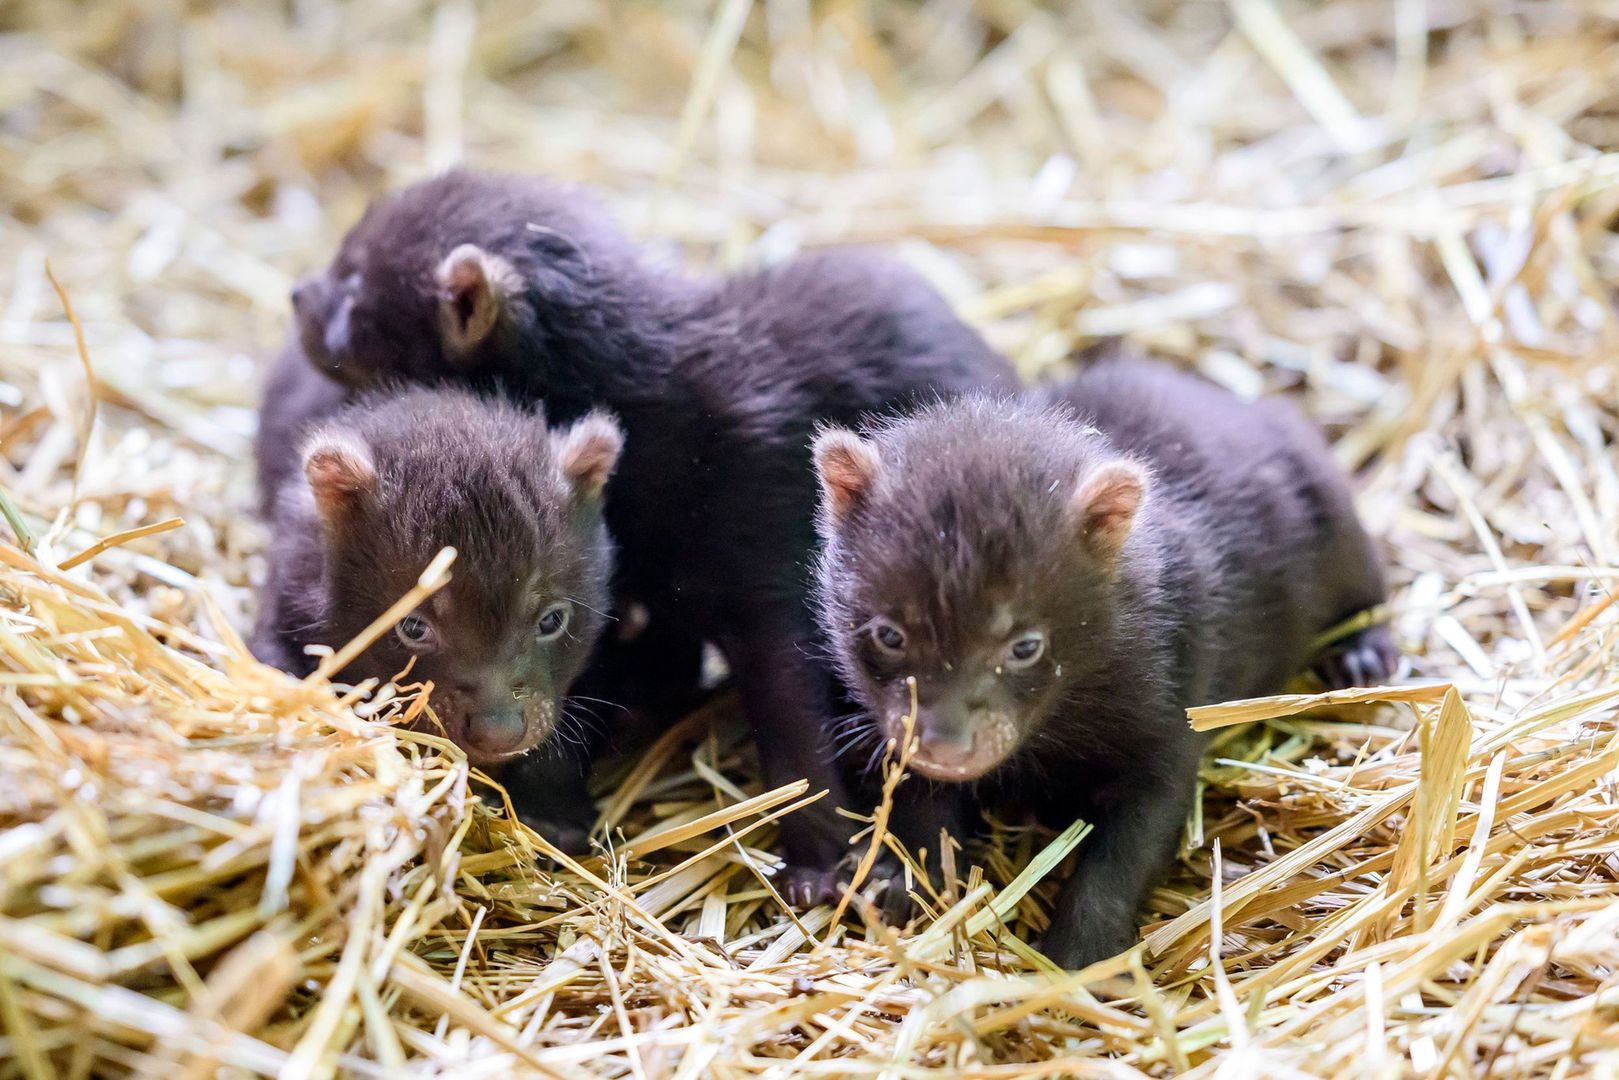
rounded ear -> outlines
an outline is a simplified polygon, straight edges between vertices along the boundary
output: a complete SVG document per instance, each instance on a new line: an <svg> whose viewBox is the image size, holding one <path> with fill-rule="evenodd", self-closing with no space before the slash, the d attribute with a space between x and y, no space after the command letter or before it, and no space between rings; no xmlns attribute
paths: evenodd
<svg viewBox="0 0 1619 1080"><path fill-rule="evenodd" d="M507 293L514 290L518 283L516 272L505 260L486 252L475 244L462 244L454 249L439 265L436 276L439 292L439 324L446 350L455 356L463 356L481 344L493 330L501 316Z"/></svg>
<svg viewBox="0 0 1619 1080"><path fill-rule="evenodd" d="M369 448L361 441L345 434L322 431L306 444L303 455L304 469L318 512L329 525L337 523L375 492L377 479L374 464Z"/></svg>
<svg viewBox="0 0 1619 1080"><path fill-rule="evenodd" d="M881 463L874 445L849 430L838 428L827 428L818 434L813 445L814 462L821 489L823 505L833 523L841 523L867 497L879 474Z"/></svg>
<svg viewBox="0 0 1619 1080"><path fill-rule="evenodd" d="M1148 475L1145 469L1133 461L1118 459L1103 463L1081 481L1070 500L1069 511L1073 526L1095 556L1108 561L1115 559L1124 546L1147 492Z"/></svg>
<svg viewBox="0 0 1619 1080"><path fill-rule="evenodd" d="M617 422L606 413L590 414L554 436L557 456L564 477L579 498L595 498L601 494L616 464L623 446L623 434Z"/></svg>

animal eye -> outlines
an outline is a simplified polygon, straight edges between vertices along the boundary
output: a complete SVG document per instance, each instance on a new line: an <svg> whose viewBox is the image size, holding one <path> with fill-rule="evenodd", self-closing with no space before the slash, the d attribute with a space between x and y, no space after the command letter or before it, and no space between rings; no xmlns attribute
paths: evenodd
<svg viewBox="0 0 1619 1080"><path fill-rule="evenodd" d="M873 626L871 633L873 639L881 649L891 653L898 653L904 649L906 642L906 637L903 631L892 623L885 621L880 621Z"/></svg>
<svg viewBox="0 0 1619 1080"><path fill-rule="evenodd" d="M396 637L408 648L417 651L423 651L432 647L435 642L435 633L432 627L424 618L414 615L408 615L395 626Z"/></svg>
<svg viewBox="0 0 1619 1080"><path fill-rule="evenodd" d="M541 641L555 638L567 628L570 620L571 606L566 603L557 603L546 609L541 615L537 624L537 635Z"/></svg>
<svg viewBox="0 0 1619 1080"><path fill-rule="evenodd" d="M1026 667L1033 664L1043 656L1046 646L1045 636L1040 633L1029 633L1012 642L1007 651L1007 665L1014 667Z"/></svg>

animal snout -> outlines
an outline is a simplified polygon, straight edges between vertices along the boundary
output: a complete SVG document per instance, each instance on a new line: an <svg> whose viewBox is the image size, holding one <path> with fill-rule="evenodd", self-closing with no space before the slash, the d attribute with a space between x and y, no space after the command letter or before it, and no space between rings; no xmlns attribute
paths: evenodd
<svg viewBox="0 0 1619 1080"><path fill-rule="evenodd" d="M467 738L479 753L490 756L510 756L528 751L549 736L555 724L558 707L552 696L530 682L515 680L486 685L480 705L468 719Z"/></svg>
<svg viewBox="0 0 1619 1080"><path fill-rule="evenodd" d="M911 765L920 773L939 780L968 781L981 776L998 765L1010 749L1010 740L1003 717L984 707L953 705L949 708L922 709L918 715L915 730L917 744Z"/></svg>
<svg viewBox="0 0 1619 1080"><path fill-rule="evenodd" d="M483 680L453 682L435 690L433 705L446 730L476 764L489 764L527 752L547 738L554 728L559 706L552 696L527 683Z"/></svg>
<svg viewBox="0 0 1619 1080"><path fill-rule="evenodd" d="M919 733L918 752L930 760L943 764L957 765L962 764L972 756L975 738L971 729L964 726L954 725L925 724Z"/></svg>
<svg viewBox="0 0 1619 1080"><path fill-rule="evenodd" d="M936 761L957 761L970 756L975 740L974 710L964 707L959 699L936 702L919 710L915 721L914 734L918 743L916 751L919 756Z"/></svg>
<svg viewBox="0 0 1619 1080"><path fill-rule="evenodd" d="M483 710L471 717L467 725L466 736L470 749L484 755L503 756L515 753L525 748L528 725L522 710L513 703Z"/></svg>

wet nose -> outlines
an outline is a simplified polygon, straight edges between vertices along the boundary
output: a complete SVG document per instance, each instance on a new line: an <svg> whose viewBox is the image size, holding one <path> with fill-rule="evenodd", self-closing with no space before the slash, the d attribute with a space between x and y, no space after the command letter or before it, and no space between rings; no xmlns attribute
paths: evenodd
<svg viewBox="0 0 1619 1080"><path fill-rule="evenodd" d="M969 707L958 694L940 694L931 702L923 704L917 715L915 732L919 742L919 751L922 756L940 763L957 763L970 757L975 739L974 709Z"/></svg>
<svg viewBox="0 0 1619 1080"><path fill-rule="evenodd" d="M521 709L515 703L511 706L484 710L474 715L468 722L466 736L473 749L484 754L496 755L509 754L521 748L527 731L527 726Z"/></svg>
<svg viewBox="0 0 1619 1080"><path fill-rule="evenodd" d="M943 765L961 765L972 759L975 740L971 729L929 725L924 726L919 736L919 750L925 758Z"/></svg>

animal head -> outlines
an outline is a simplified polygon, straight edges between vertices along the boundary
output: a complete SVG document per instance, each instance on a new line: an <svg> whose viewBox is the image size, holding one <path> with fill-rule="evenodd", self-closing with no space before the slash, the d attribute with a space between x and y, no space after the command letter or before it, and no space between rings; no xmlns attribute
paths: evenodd
<svg viewBox="0 0 1619 1080"><path fill-rule="evenodd" d="M301 280L291 293L301 347L314 363L332 377L356 389L396 377L415 381L520 376L529 390L546 392L550 366L565 361L570 344L604 333L623 297L634 293L641 279L634 249L584 192L535 178L456 170L406 188L375 202L347 235L329 268Z"/></svg>
<svg viewBox="0 0 1619 1080"><path fill-rule="evenodd" d="M615 421L596 413L558 431L523 409L458 391L418 389L375 401L363 400L312 432L303 446L306 483L323 533L323 639L335 648L352 639L400 598L444 546L458 551L450 582L363 652L342 674L347 681L388 680L409 668L411 679L434 683L429 704L448 735L477 762L493 762L523 753L542 742L558 723L567 690L587 660L605 622L612 552L602 517L602 493L623 443Z"/></svg>
<svg viewBox="0 0 1619 1080"><path fill-rule="evenodd" d="M914 770L933 779L965 782L984 776L1008 760L1047 724L1075 683L1096 675L1116 626L1115 589L1151 483L1145 469L1066 414L990 397L972 397L878 425L867 437L837 428L821 432L813 450L822 494L818 522L823 544L817 579L820 616L838 667L885 739L899 735L916 700Z"/></svg>

